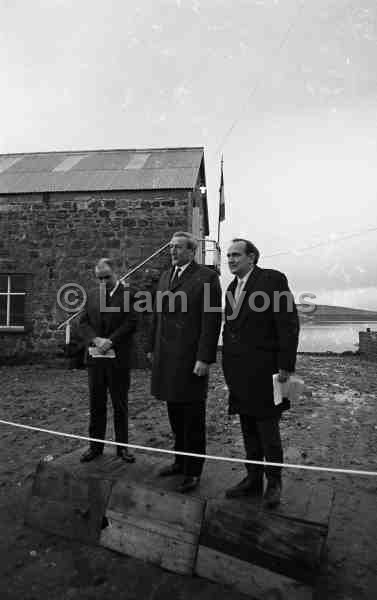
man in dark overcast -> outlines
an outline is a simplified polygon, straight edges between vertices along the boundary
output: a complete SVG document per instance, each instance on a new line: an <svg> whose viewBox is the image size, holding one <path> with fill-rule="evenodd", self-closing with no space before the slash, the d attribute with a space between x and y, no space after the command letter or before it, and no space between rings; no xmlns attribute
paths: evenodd
<svg viewBox="0 0 377 600"><path fill-rule="evenodd" d="M152 375L152 394L167 403L168 415L174 438L174 449L178 451L205 454L206 448L206 401L210 363L215 362L221 323L221 289L217 272L199 264L194 260L197 244L192 234L185 232L178 232L173 235L170 245L172 267L162 274L156 292L156 298L161 297L161 293L169 295L174 300L170 305L168 297L164 298L159 308L155 302L154 320L149 349L153 352ZM161 476L183 475L183 481L177 486L177 491L184 493L194 489L199 483L204 461L202 458L187 457L176 454L174 463L163 468L160 472ZM213 310L206 308L206 297Z"/></svg>
<svg viewBox="0 0 377 600"><path fill-rule="evenodd" d="M226 292L225 321L223 335L223 370L229 390L229 412L239 414L247 460L283 463L283 454L279 426L282 407L274 405L273 386L273 373L279 373L279 382L286 382L295 368L299 329L297 310L285 275L277 271L258 267L259 251L248 239L234 239L228 250L227 257L230 270L235 277ZM247 476L235 486L227 490L226 496L231 498L249 495L261 495L263 491L263 471L267 478L267 488L264 495L264 503L269 509L279 504L281 495L281 467L246 464Z"/></svg>

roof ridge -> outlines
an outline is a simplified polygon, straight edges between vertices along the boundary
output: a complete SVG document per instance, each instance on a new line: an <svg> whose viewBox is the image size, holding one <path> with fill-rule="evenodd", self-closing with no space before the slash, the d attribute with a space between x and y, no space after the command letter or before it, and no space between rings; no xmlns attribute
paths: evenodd
<svg viewBox="0 0 377 600"><path fill-rule="evenodd" d="M113 148L103 149L81 150L55 150L31 152L1 153L0 152L0 157L21 156L35 156L59 154L67 154L76 155L92 153L100 153L123 152L159 152L178 151L176 150L185 151L200 150L204 152L204 146L198 146L176 147L170 146L172 147L140 148Z"/></svg>

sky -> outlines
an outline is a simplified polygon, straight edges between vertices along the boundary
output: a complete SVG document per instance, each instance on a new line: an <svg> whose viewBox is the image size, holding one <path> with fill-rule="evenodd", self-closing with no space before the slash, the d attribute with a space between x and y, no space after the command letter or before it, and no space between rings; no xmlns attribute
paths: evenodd
<svg viewBox="0 0 377 600"><path fill-rule="evenodd" d="M221 154L224 159L226 218L221 227L221 244L223 251L222 280L224 286L230 282L225 252L232 237L248 237L261 249L261 266L285 271L297 299L302 293L313 293L319 303L377 309L377 5L375 0L199 0L32 0L0 0L0 70L2 82L0 98L0 153L37 151L184 146L204 146L211 234L216 239Z"/></svg>

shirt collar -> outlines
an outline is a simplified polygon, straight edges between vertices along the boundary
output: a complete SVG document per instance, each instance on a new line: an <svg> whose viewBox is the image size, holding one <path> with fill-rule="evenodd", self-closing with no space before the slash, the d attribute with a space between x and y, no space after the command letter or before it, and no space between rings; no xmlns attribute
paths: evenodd
<svg viewBox="0 0 377 600"><path fill-rule="evenodd" d="M246 284L246 283L254 268L254 266L241 278L240 279L237 275L237 283L240 284Z"/></svg>
<svg viewBox="0 0 377 600"><path fill-rule="evenodd" d="M174 274L179 268L180 272L180 275L182 275L182 274L185 270L190 264L191 264L192 260L184 265L176 265L175 267Z"/></svg>

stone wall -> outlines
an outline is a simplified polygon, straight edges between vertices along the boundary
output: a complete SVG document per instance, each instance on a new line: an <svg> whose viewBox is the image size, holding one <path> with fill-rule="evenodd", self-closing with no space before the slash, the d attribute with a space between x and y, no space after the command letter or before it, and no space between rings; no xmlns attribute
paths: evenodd
<svg viewBox="0 0 377 600"><path fill-rule="evenodd" d="M56 326L68 316L58 305L57 292L64 284L77 283L87 289L94 284L93 265L98 258L109 255L119 261L122 274L143 260L169 239L174 231L181 229L190 229L192 216L192 193L182 190L167 191L60 193L0 196L0 273L27 273L26 322L25 332L18 333L0 330L0 358L15 356L19 358L56 354L64 344L64 331L57 332ZM136 289L151 289L161 270L169 264L169 256L167 251L143 268L130 282ZM148 318L142 315L138 336L137 353L139 364L143 362L142 346Z"/></svg>
<svg viewBox="0 0 377 600"><path fill-rule="evenodd" d="M361 357L370 360L377 361L377 331L371 331L369 328L365 331L359 331L359 350Z"/></svg>

